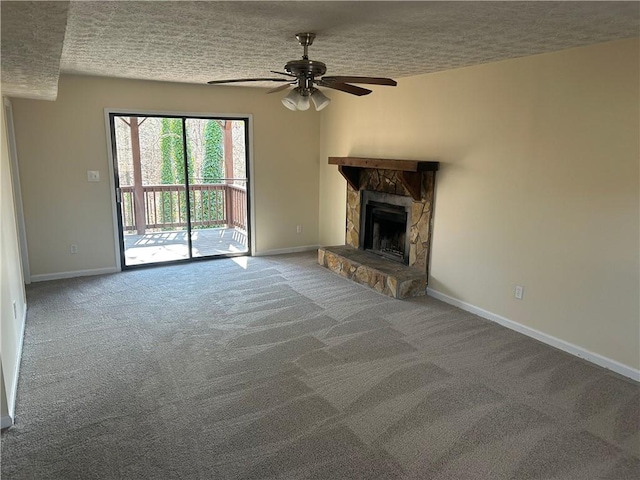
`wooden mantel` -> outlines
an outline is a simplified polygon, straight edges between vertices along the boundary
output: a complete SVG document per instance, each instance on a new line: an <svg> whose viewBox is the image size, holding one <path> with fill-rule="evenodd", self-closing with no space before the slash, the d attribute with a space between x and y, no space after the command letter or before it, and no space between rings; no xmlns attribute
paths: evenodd
<svg viewBox="0 0 640 480"><path fill-rule="evenodd" d="M360 169L376 169L393 170L398 172L398 177L410 194L414 200L419 201L421 197L421 190L422 172L431 171L438 171L440 162L413 160L389 159L363 158L357 157L329 157L328 162L330 164L338 166L340 172L349 184L355 191L359 190Z"/></svg>

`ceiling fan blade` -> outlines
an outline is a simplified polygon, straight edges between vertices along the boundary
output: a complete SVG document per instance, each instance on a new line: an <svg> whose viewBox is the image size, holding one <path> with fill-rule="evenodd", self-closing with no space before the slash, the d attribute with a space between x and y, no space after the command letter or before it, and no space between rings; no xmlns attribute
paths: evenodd
<svg viewBox="0 0 640 480"><path fill-rule="evenodd" d="M274 88L265 93L269 94L279 92L288 88L292 85L296 83L297 82L293 82L285 84L284 84Z"/></svg>
<svg viewBox="0 0 640 480"><path fill-rule="evenodd" d="M250 79L242 79L220 80L213 80L206 83L211 85L231 83L250 82L266 82L270 81L275 82L289 82L292 80L280 78L252 78Z"/></svg>
<svg viewBox="0 0 640 480"><path fill-rule="evenodd" d="M330 82L325 83L324 81L320 81L318 84L325 87L338 90L355 95L360 96L366 95L371 93L371 90L356 86L344 83Z"/></svg>
<svg viewBox="0 0 640 480"><path fill-rule="evenodd" d="M322 82L323 81L331 83L351 83L368 84L372 84L392 86L396 86L397 82L394 80L389 78L375 77L353 76L326 76L322 78Z"/></svg>
<svg viewBox="0 0 640 480"><path fill-rule="evenodd" d="M283 72L273 71L269 71L272 73L283 75L289 76L292 77L297 78L297 76L289 73Z"/></svg>

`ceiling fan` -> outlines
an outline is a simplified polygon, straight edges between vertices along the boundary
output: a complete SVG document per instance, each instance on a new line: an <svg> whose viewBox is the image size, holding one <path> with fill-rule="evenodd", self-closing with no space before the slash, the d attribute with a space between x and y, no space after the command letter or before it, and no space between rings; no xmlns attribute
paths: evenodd
<svg viewBox="0 0 640 480"><path fill-rule="evenodd" d="M286 89L291 86L295 86L291 92L282 99L282 103L291 110L308 110L311 98L317 111L326 107L330 101L316 86L321 86L359 96L368 95L372 90L354 85L351 83L396 86L397 82L390 78L355 76L323 76L326 71L326 65L320 61L310 60L308 56L308 48L313 42L316 35L312 33L299 33L295 36L304 50L302 60L294 60L287 62L284 68L286 72L271 71L271 73L285 76L285 78L257 78L222 80L215 80L206 82L211 85L248 82L279 82L284 83L266 93L275 93Z"/></svg>

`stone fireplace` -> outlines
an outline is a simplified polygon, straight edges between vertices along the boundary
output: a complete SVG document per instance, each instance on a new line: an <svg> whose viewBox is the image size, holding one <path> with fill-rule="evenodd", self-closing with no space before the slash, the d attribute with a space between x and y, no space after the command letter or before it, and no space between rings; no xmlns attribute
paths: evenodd
<svg viewBox="0 0 640 480"><path fill-rule="evenodd" d="M329 164L336 164L347 181L347 212L345 240L346 245L319 248L318 259L320 264L340 275L396 298L425 295L429 262L432 212L435 182L435 173L439 167L438 162L344 157L329 157Z"/></svg>

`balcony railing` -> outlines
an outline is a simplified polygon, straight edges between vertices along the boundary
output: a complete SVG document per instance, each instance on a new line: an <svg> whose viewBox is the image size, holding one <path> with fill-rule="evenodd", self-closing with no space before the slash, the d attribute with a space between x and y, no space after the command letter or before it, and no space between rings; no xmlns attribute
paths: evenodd
<svg viewBox="0 0 640 480"><path fill-rule="evenodd" d="M140 186L137 192L134 186L121 186L121 202L122 222L125 232L132 231L142 234L148 229L166 230L187 227L187 205L185 193L185 185L174 184ZM236 228L247 232L247 202L246 187L232 183L214 183L210 184L189 184L189 202L191 206L191 228L213 228L217 227ZM145 211L136 204L136 197L141 199ZM240 183L245 180L230 179Z"/></svg>

